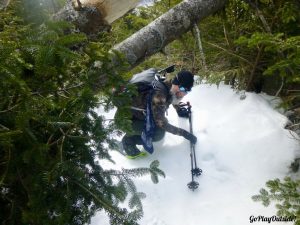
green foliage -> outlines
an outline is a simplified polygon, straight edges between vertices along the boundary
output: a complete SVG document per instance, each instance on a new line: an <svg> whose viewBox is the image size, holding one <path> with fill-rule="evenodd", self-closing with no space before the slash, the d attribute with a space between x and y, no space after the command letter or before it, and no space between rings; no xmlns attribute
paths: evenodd
<svg viewBox="0 0 300 225"><path fill-rule="evenodd" d="M19 4L11 4L10 8L0 11L0 209L1 224L85 224L89 222L92 215L99 210L104 210L109 214L112 224L136 224L143 214L141 200L145 195L137 191L131 178L137 176L147 174L152 176L164 175L157 167L157 163L151 164L149 168L118 171L103 169L96 159L104 160L111 160L108 147L114 144L111 134L115 129L121 127L119 123L107 125L104 119L93 110L101 105L107 109L117 102L121 102L125 106L129 103L125 95L111 95L111 89L125 84L123 77L127 76L124 71L125 65L120 64L117 68L111 65L111 56L108 52L110 45L105 42L105 37L97 43L89 41L83 34L70 32L73 28L70 24L63 22L43 22L39 21L41 25L34 24L30 25L19 16L20 8ZM129 198L129 209L118 206ZM95 86L100 90L95 96Z"/></svg>
<svg viewBox="0 0 300 225"><path fill-rule="evenodd" d="M277 211L277 215L279 216L295 218L295 224L300 224L300 195L299 191L300 185L300 180L293 180L289 177L287 177L282 181L278 180L280 179L271 180L266 183L268 190L264 189L261 189L259 194L252 197L253 201L261 201L264 206L269 206L272 201L279 202L276 205Z"/></svg>
<svg viewBox="0 0 300 225"><path fill-rule="evenodd" d="M224 10L203 20L199 25L208 71L202 67L202 62L195 37L192 32L183 34L181 38L166 46L162 53L152 56L131 72L135 73L150 67L163 68L171 64L177 64L177 70L187 69L192 71L211 83L225 82L238 90L254 91L258 92L263 91L275 95L283 82L283 86L280 92L282 96L289 96L292 90L299 90L299 52L300 18L299 14L300 6L297 0L279 1L260 1L230 0ZM133 11L113 25L114 35L117 43L126 38L180 2L163 0L156 2L153 6Z"/></svg>
<svg viewBox="0 0 300 225"><path fill-rule="evenodd" d="M298 70L299 70L298 66L300 62L300 54L298 49L300 48L300 36L285 38L283 33L274 34L262 33L254 33L249 39L243 36L236 40L236 43L242 46L246 46L252 49L257 48L257 46L263 46L266 53L270 53L272 55L280 55L273 60L269 60L271 64L263 71L263 75L270 75L277 74L284 78L287 83L299 83L300 81Z"/></svg>
<svg viewBox="0 0 300 225"><path fill-rule="evenodd" d="M165 175L163 171L158 168L159 166L159 161L155 160L157 161L153 161L150 166L151 180L152 178L153 183L158 183L158 175L160 175L164 177L165 177Z"/></svg>
<svg viewBox="0 0 300 225"><path fill-rule="evenodd" d="M232 84L234 88L260 92L262 89L270 94L275 94L279 89L282 83L281 96L289 95L290 89L297 89L296 87L300 85L299 80L299 41L300 29L299 25L300 19L299 13L300 6L298 1L291 0L287 1L257 1L229 0L225 10L212 17L205 19L200 25L200 30L206 30L203 34L203 41L209 69L207 80L213 82L217 80ZM225 75L220 77L220 72Z"/></svg>

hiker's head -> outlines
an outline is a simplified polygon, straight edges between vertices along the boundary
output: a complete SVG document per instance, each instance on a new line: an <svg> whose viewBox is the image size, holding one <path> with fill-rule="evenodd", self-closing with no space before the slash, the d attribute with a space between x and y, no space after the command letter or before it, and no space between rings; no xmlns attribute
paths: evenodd
<svg viewBox="0 0 300 225"><path fill-rule="evenodd" d="M173 95L173 99L175 100L179 100L179 101L189 92L190 92L193 86L194 80L194 76L191 72L187 71L180 71L172 81L171 94ZM177 99L174 99L175 98Z"/></svg>

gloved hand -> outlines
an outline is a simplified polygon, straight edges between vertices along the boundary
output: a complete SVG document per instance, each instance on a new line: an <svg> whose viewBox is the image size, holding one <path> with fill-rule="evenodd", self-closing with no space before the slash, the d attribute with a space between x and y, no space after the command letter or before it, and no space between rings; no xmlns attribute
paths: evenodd
<svg viewBox="0 0 300 225"><path fill-rule="evenodd" d="M187 108L183 107L179 107L177 110L177 113L179 117L188 118L189 116L189 112Z"/></svg>
<svg viewBox="0 0 300 225"><path fill-rule="evenodd" d="M186 131L183 133L183 137L190 141L191 141L192 144L196 144L197 140L197 137L194 135Z"/></svg>
<svg viewBox="0 0 300 225"><path fill-rule="evenodd" d="M176 111L177 111L178 116L181 117L187 118L189 117L189 113L190 113L189 109L186 105L185 103L181 102L180 101L179 106Z"/></svg>

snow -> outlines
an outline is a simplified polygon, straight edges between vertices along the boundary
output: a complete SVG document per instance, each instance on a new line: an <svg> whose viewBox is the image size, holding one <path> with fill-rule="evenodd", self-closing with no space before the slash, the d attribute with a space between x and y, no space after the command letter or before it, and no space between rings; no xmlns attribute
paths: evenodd
<svg viewBox="0 0 300 225"><path fill-rule="evenodd" d="M194 134L199 138L196 147L197 163L204 173L195 180L200 184L198 190L192 191L187 187L187 183L191 181L190 168L189 142L181 137L167 133L163 140L154 144L155 152L147 157L133 160L128 159L113 150L111 154L116 163L115 165L105 162L100 162L107 168L132 168L149 166L152 161L156 159L160 161L160 168L166 173L166 178L160 178L159 184L153 184L149 176L143 177L135 180L138 190L146 193L147 197L143 200L144 216L140 221L140 225L229 225L266 224L266 222L254 222L249 220L251 216L261 216L270 217L277 214L274 206L265 207L259 202L254 202L250 197L258 193L267 180L285 177L289 172L289 167L299 149L299 144L284 127L288 119L273 108L274 97L263 94L246 93L247 97L245 100L240 100L240 96L226 85L220 85L218 89L215 85L202 84L193 88L192 92L185 97L184 101L190 101L192 106ZM187 119L179 118L173 108L169 107L168 118L170 123L183 128L189 130L189 124ZM91 225L109 225L108 218L104 212L99 212L91 221ZM99 112L113 118L114 111L105 114L100 108ZM273 222L277 224L293 224L290 222Z"/></svg>
<svg viewBox="0 0 300 225"><path fill-rule="evenodd" d="M149 6L154 4L154 0L140 0L140 2L138 6Z"/></svg>

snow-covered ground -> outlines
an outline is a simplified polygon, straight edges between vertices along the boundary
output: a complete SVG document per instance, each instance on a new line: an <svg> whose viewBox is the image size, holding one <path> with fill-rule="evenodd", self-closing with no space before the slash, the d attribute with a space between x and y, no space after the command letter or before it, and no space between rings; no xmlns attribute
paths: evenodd
<svg viewBox="0 0 300 225"><path fill-rule="evenodd" d="M273 98L269 96L261 94L246 93L247 97L245 100L240 100L240 96L227 86L223 85L219 87L203 84L193 88L193 91L183 100L191 102L192 106L194 134L199 138L196 146L197 162L203 173L197 180L200 185L194 192L188 189L187 183L191 181L190 168L189 142L183 138L168 133L162 141L154 144L155 152L147 157L134 160L127 159L115 151L110 152L117 164L113 165L103 162L106 167L121 168L146 167L155 159L160 160L160 168L166 173L166 179L160 178L159 184L153 184L150 177L143 177L135 180L138 190L146 193L147 197L143 200L144 216L140 221L140 225L234 225L257 224L268 224L268 222L256 222L250 223L250 217L264 216L269 217L276 214L275 206L265 207L259 202L254 202L250 197L258 193L260 188L264 187L266 181L275 178L282 178L290 172L288 168L299 148L299 144L284 127L287 121L285 117L272 108ZM171 106L167 115L170 123L189 130L189 124L187 119L179 118ZM91 225L108 225L109 223L105 213L99 212L92 220ZM105 115L112 118L113 111ZM277 224L293 224L281 222L271 222Z"/></svg>
<svg viewBox="0 0 300 225"><path fill-rule="evenodd" d="M143 6L152 5L154 4L154 0L140 0L139 6Z"/></svg>

